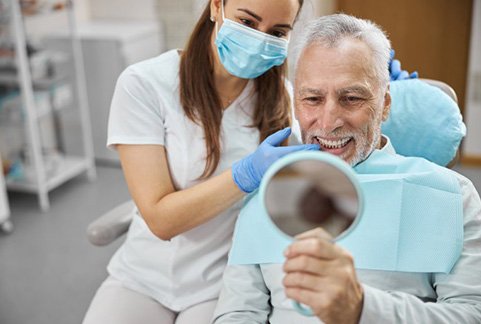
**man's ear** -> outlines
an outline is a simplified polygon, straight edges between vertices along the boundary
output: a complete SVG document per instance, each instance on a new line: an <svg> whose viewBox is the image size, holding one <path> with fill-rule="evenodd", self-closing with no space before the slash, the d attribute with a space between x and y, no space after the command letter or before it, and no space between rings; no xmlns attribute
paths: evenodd
<svg viewBox="0 0 481 324"><path fill-rule="evenodd" d="M210 15L211 19L213 22L222 20L221 14L222 16L221 9L221 1L225 1L223 0L211 0L210 3Z"/></svg>
<svg viewBox="0 0 481 324"><path fill-rule="evenodd" d="M388 84L384 97L383 110L382 116L382 120L383 122L387 120L388 119L391 107L391 101L390 89L390 85Z"/></svg>

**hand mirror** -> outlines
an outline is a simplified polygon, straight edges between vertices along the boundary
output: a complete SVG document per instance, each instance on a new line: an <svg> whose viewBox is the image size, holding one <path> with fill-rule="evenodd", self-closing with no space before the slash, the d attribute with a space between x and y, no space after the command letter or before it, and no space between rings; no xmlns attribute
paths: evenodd
<svg viewBox="0 0 481 324"><path fill-rule="evenodd" d="M354 172L350 166L341 159L331 154L322 152L305 151L290 154L279 160L270 167L262 180L260 187L260 198L271 220L281 232L292 237L314 228L321 227L333 237L334 241L338 240L353 230L358 223L363 209L363 201L360 186ZM310 309L294 301L294 307L301 313L305 315L313 315Z"/></svg>

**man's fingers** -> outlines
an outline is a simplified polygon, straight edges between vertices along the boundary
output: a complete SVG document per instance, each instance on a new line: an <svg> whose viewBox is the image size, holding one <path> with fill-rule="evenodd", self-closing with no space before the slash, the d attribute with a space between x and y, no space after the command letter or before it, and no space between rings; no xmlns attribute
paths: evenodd
<svg viewBox="0 0 481 324"><path fill-rule="evenodd" d="M330 260L338 257L342 250L332 242L328 240L319 238L306 238L304 239L298 240L293 243L286 249L284 254L288 258L292 258L301 255L306 255L322 259Z"/></svg>
<svg viewBox="0 0 481 324"><path fill-rule="evenodd" d="M316 291L322 286L321 284L322 278L318 276L312 274L300 272L293 272L285 275L282 282L285 288L298 288Z"/></svg>
<svg viewBox="0 0 481 324"><path fill-rule="evenodd" d="M313 313L317 316L319 316L320 312L327 299L323 298L323 294L319 295L321 293L312 290L295 287L289 287L285 289L285 293L287 297L298 302L310 307Z"/></svg>
<svg viewBox="0 0 481 324"><path fill-rule="evenodd" d="M303 272L314 275L322 276L329 272L332 268L336 266L335 263L333 266L332 262L313 257L306 255L300 255L293 258L290 258L286 260L283 266L283 271L287 273L296 272Z"/></svg>
<svg viewBox="0 0 481 324"><path fill-rule="evenodd" d="M318 227L311 230L302 233L297 235L295 238L297 239L316 238L324 239L330 241L332 240L332 236L326 231L322 228Z"/></svg>

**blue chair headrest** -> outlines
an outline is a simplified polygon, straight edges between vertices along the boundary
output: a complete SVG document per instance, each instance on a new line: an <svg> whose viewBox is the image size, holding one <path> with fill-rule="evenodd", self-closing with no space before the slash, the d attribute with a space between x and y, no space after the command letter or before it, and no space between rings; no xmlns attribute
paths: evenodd
<svg viewBox="0 0 481 324"><path fill-rule="evenodd" d="M411 79L391 82L390 89L392 100L390 116L382 125L382 133L389 137L397 153L401 155L422 157L439 165L446 166L455 156L461 141L467 132L457 103L441 90L420 80Z"/></svg>

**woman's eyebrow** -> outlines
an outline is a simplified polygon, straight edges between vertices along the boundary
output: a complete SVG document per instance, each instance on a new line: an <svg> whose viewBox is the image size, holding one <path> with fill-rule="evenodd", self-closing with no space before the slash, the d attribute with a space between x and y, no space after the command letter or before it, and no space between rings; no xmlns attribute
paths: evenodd
<svg viewBox="0 0 481 324"><path fill-rule="evenodd" d="M277 24L273 26L275 27L286 28L290 30L294 29L293 28L290 24Z"/></svg>
<svg viewBox="0 0 481 324"><path fill-rule="evenodd" d="M250 15L260 22L262 22L263 18L258 15L250 10L249 9L239 8L238 11L242 11Z"/></svg>
<svg viewBox="0 0 481 324"><path fill-rule="evenodd" d="M244 12L248 14L253 17L260 22L264 21L262 20L264 19L257 14L248 9L243 8L239 8L236 10ZM290 30L292 30L292 26L289 24L277 24L273 26L275 27L282 28L286 28Z"/></svg>

